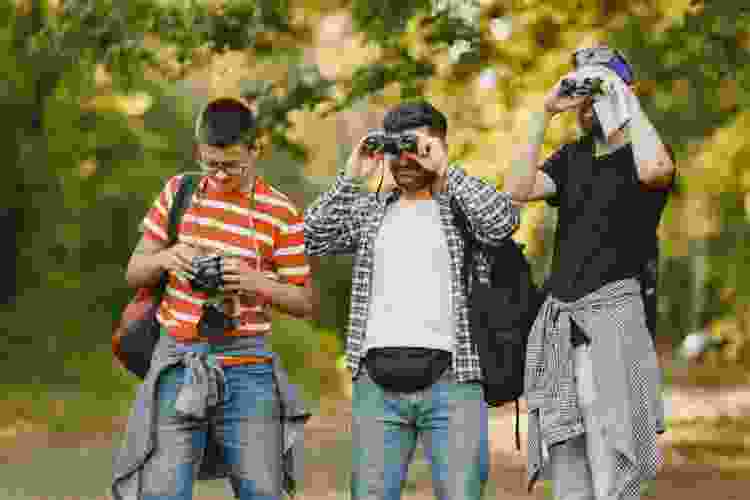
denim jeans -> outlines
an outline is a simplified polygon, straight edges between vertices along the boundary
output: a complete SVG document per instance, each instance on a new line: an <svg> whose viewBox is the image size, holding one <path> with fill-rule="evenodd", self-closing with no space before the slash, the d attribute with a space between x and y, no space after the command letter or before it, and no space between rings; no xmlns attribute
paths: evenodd
<svg viewBox="0 0 750 500"><path fill-rule="evenodd" d="M280 403L273 376L271 363L224 367L225 380L222 399L204 419L184 417L175 410L175 402L186 373L185 367L179 366L168 369L159 377L156 452L142 472L143 500L191 500L194 483L209 437L216 441L230 470L230 481L237 497L243 500L278 500L281 496L281 471L280 462L281 436Z"/></svg>
<svg viewBox="0 0 750 500"><path fill-rule="evenodd" d="M351 500L399 500L417 444L417 438L421 438L431 469L434 494L440 500L479 500L482 496L489 472L488 412L484 399L481 385L477 383L457 383L451 370L446 371L436 383L424 390L408 394L388 392L373 382L363 367L354 384L352 427L353 449L353 471L351 483Z"/></svg>
<svg viewBox="0 0 750 500"><path fill-rule="evenodd" d="M554 500L613 500L613 494L616 462L615 453L605 438L604 429L597 416L591 409L596 396L589 345L581 345L574 350L574 359L579 406L583 415L586 433L564 442L553 446L549 450L550 460L549 464Z"/></svg>

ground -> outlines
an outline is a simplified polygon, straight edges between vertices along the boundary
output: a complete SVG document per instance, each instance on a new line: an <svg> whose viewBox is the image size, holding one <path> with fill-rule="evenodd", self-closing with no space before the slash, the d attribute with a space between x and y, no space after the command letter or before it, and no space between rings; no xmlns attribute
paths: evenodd
<svg viewBox="0 0 750 500"><path fill-rule="evenodd" d="M747 498L750 485L750 386L703 388L678 386L671 386L665 398L671 423L668 432L659 440L667 462L656 480L654 498L665 500L727 500ZM119 418L113 421L111 430L85 433L47 433L29 425L18 425L0 430L0 500L62 499L103 500L108 498L106 493L113 444L118 442L125 419ZM348 400L328 402L307 426L306 441L305 499L347 498L348 461L350 454ZM522 409L522 451L514 450L514 405L491 411L490 430L492 465L487 497L502 500L541 499L545 497L541 487L529 494L525 490L525 422ZM418 500L432 498L429 470L418 453L403 499ZM196 492L195 500L216 500L229 497L222 482L201 483Z"/></svg>

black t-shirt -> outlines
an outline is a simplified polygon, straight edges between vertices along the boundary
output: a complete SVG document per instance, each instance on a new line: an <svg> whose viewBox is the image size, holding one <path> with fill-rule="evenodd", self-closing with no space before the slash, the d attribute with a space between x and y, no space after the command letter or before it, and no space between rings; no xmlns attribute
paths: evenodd
<svg viewBox="0 0 750 500"><path fill-rule="evenodd" d="M542 168L555 183L557 193L547 201L550 205L558 207L558 220L555 238L555 253L550 275L545 286L550 295L564 301L574 301L614 281L639 276L648 261L657 254L657 240L656 231L670 188L658 190L648 188L639 182L631 145L626 145L605 156L594 158L592 141L583 139L578 142L567 144L547 159Z"/></svg>

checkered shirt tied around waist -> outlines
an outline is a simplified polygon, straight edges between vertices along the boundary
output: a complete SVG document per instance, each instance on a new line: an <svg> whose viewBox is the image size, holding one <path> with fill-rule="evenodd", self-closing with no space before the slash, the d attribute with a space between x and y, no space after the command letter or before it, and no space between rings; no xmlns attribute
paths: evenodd
<svg viewBox="0 0 750 500"><path fill-rule="evenodd" d="M347 363L355 379L359 371L366 336L374 260L373 253L374 243L388 206L400 197L400 189L396 188L381 199L374 193L367 192L355 179L340 172L331 188L320 196L305 212L304 223L305 250L308 257L339 254L354 254L354 262L351 301L346 350ZM512 234L520 222L519 209L512 204L510 196L482 180L468 175L459 166L449 166L445 191L434 196L440 207L440 217L446 236L451 262L451 293L456 329L456 341L453 368L457 382L481 381L481 372L477 350L470 339L466 294L461 279L464 244L453 222L450 199L455 198L467 216L475 237L487 245L496 245ZM477 264L479 280L489 280L489 270L485 259L480 254Z"/></svg>
<svg viewBox="0 0 750 500"><path fill-rule="evenodd" d="M602 420L607 441L617 453L614 499L640 498L640 486L643 480L654 479L661 457L655 441L657 434L664 431L663 406L659 396L660 374L654 346L646 326L639 282L635 279L626 279L610 283L569 304L550 296L542 307L529 335L525 381L525 394L528 404L528 486L530 491L536 480L542 478L547 461L542 450L585 433L582 414L578 405L571 339L571 321L575 322L591 341L591 352L596 398L592 409Z"/></svg>

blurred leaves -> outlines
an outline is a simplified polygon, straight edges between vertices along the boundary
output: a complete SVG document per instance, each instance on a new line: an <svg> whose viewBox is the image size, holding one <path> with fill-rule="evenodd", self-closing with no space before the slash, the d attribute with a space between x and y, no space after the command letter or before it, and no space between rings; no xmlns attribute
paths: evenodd
<svg viewBox="0 0 750 500"><path fill-rule="evenodd" d="M321 104L330 101L330 93L333 82L323 79L316 66L296 65L289 69L284 87L283 97L279 97L275 92L276 88L272 83L265 81L257 81L245 82L244 88L240 90L241 95L253 103L257 111L258 119L258 132L263 142L269 143L275 148L289 152L295 160L305 160L307 151L302 146L289 140L288 135L288 130L292 125L288 118L292 111L301 110L311 111Z"/></svg>
<svg viewBox="0 0 750 500"><path fill-rule="evenodd" d="M264 175L303 206L325 187L304 173L332 177L349 148L338 134L343 116L356 117L365 108L379 113L398 100L425 97L448 115L451 158L464 162L471 173L497 180L499 185L518 144L525 140L527 116L550 86L569 69L569 54L581 44L606 41L624 50L636 68L643 107L676 153L681 176L660 228L664 259L660 332L684 336L697 314L701 322L732 321L732 359L742 363L750 329L740 306L750 300L750 138L747 107L750 102L750 10L741 3L724 0L705 2L658 0L649 3L546 0L391 0L371 1L233 0L229 1L105 0L64 1L48 7L46 2L0 0L0 108L4 115L0 140L8 167L2 186L0 231L16 236L5 248L6 276L14 276L1 317L5 330L0 342L0 353L47 353L52 337L61 337L54 352L86 352L108 343L111 324L129 293L121 277L142 216L167 177L192 167L192 116L210 94L236 91L250 99L259 112L259 135L272 154L262 161ZM514 237L526 243L538 277L543 277L549 261L554 212L540 203L524 208L524 224ZM341 336L347 313L350 261L339 260L320 263L327 305L323 325ZM561 117L550 126L545 153L576 135L570 117ZM696 271L696 247L708 256L705 277ZM331 18L344 19L333 27L323 22ZM61 378L74 384L76 373Z"/></svg>

